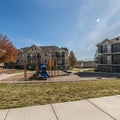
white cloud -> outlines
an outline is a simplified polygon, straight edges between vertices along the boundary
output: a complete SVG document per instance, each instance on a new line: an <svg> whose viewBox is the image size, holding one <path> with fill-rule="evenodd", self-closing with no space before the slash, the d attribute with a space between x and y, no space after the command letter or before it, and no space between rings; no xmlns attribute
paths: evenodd
<svg viewBox="0 0 120 120"><path fill-rule="evenodd" d="M120 7L117 7L120 5L120 1L112 2L115 0L111 0L110 5L107 6L109 7L105 8L109 10L110 11L105 14L109 14L108 15L104 17L100 23L88 34L88 37L89 41L87 42L91 43L90 42L94 43L99 42L100 38L102 41L103 37L107 36L105 37L109 36L110 33L108 32L113 31L114 35L115 34L114 32L119 26L120 28L120 23L118 19L117 23L114 19L113 24L110 24L111 19L114 17L117 17L114 15L119 15L120 9ZM88 50L92 48L94 44L93 45L91 44L88 48Z"/></svg>
<svg viewBox="0 0 120 120"><path fill-rule="evenodd" d="M99 2L97 2L93 0L92 2L93 3L85 6L87 7L83 7L82 11L80 11L80 19L78 24L80 33L80 35L78 35L76 40L70 40L72 41L67 44L69 45L71 49L76 49L75 53L76 53L78 59L82 58L80 57L84 58L84 56L93 58L94 54L95 54L96 44L101 41L108 37L112 37L112 38L116 36L120 35L120 32L118 30L120 27L120 23L119 21L120 17L119 12L120 14L120 0L113 0L107 1L106 5L107 6L102 9L101 10L100 18L97 18L96 22L99 22L99 24L93 25L90 23L95 23L90 21L94 21L94 17L92 20L92 18L89 14L88 15L89 11L93 11L91 13L95 11L94 6L99 6ZM82 31L86 31L87 32L82 32ZM92 30L90 27L92 26ZM98 16L97 13L96 15ZM91 26L89 25L91 24Z"/></svg>

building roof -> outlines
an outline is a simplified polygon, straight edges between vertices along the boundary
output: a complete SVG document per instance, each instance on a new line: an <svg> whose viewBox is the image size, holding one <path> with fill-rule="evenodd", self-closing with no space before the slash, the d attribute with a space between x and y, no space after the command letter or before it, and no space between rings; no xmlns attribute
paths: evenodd
<svg viewBox="0 0 120 120"><path fill-rule="evenodd" d="M54 52L60 49L59 47L55 46L38 46L46 52Z"/></svg>
<svg viewBox="0 0 120 120"><path fill-rule="evenodd" d="M120 36L118 37L117 37L110 39L106 39L102 41L102 42L97 44L97 46L106 44L106 42L109 43L113 44L120 43Z"/></svg>
<svg viewBox="0 0 120 120"><path fill-rule="evenodd" d="M115 38L114 38L110 40L112 43L120 43L120 36Z"/></svg>
<svg viewBox="0 0 120 120"><path fill-rule="evenodd" d="M41 49L46 52L55 52L59 50L62 50L66 52L67 51L69 50L66 48L60 48L56 46L38 46L34 45L37 47ZM32 44L32 46L19 49L20 50L18 51L23 53L27 51L28 49L29 51L29 48L33 46Z"/></svg>

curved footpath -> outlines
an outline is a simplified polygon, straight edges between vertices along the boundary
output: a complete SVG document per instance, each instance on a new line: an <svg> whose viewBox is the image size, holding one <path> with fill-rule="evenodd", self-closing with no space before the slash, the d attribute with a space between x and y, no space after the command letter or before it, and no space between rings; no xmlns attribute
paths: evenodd
<svg viewBox="0 0 120 120"><path fill-rule="evenodd" d="M22 73L18 73L10 74L5 74L7 73L0 74L0 80L2 80L12 77L16 75L20 75L24 74L23 71Z"/></svg>
<svg viewBox="0 0 120 120"><path fill-rule="evenodd" d="M120 120L120 95L116 95L116 96L105 97L92 99L83 100L71 102L60 103L45 105L28 107L18 108L12 109L0 110L0 120Z"/></svg>

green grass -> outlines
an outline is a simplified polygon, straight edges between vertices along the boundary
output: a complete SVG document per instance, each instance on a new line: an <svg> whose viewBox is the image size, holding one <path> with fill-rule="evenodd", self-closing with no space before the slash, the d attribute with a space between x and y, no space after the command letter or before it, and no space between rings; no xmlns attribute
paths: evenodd
<svg viewBox="0 0 120 120"><path fill-rule="evenodd" d="M111 80L107 80L89 81L73 82L69 82L51 83L45 83L27 84L9 84L1 83L0 86L0 109L9 108L21 107L26 106L37 105L46 104L63 102L70 101L80 100L84 99L100 97L105 96L109 96L113 95L120 94L120 79L109 79Z"/></svg>

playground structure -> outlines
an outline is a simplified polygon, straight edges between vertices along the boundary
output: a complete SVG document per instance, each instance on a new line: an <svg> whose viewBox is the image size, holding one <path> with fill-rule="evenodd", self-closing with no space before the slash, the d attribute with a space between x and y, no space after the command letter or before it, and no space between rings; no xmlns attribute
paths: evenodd
<svg viewBox="0 0 120 120"><path fill-rule="evenodd" d="M38 65L38 71L35 73L37 73L42 77L40 78L47 79L49 77L51 77L63 75L68 74L68 76L71 72L66 70L61 67L63 65L59 64L58 65L58 61L54 59L50 59L48 63L49 64L42 64Z"/></svg>
<svg viewBox="0 0 120 120"><path fill-rule="evenodd" d="M50 58L47 64L43 63L43 64L36 63L36 74L33 75L34 79L36 78L39 79L39 78L46 79L49 77L59 76L64 75L69 75L71 72L63 68L62 64L60 62L59 63L57 59L54 59ZM26 61L24 61L24 78L27 79L27 68Z"/></svg>

